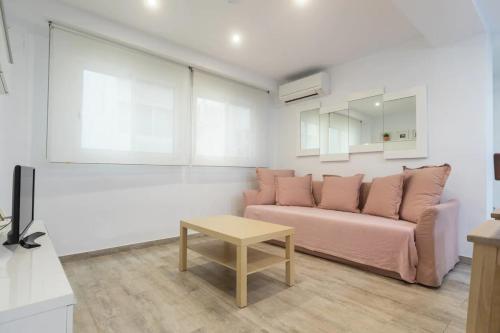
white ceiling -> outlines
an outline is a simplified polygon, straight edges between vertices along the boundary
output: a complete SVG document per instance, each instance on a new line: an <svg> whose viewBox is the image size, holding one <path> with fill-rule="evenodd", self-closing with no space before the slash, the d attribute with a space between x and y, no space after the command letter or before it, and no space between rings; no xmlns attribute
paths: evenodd
<svg viewBox="0 0 500 333"><path fill-rule="evenodd" d="M156 11L145 8L143 0L59 0L65 3L166 39L227 62L234 64L279 81L301 74L355 59L419 36L430 37L435 36L428 26L447 31L440 35L438 41L432 40L433 45L481 31L481 25L471 0L308 0L306 5L300 8L291 0L160 0L162 6ZM426 19L425 10L429 10L429 3L451 1L455 4L450 12L445 6L434 6L439 9ZM242 36L242 44L235 48L229 41L232 32L239 32ZM452 27L458 22L452 19L440 20L440 14L458 17L464 24L459 30ZM428 7L418 10L413 3L426 3ZM412 12L418 14L414 18Z"/></svg>

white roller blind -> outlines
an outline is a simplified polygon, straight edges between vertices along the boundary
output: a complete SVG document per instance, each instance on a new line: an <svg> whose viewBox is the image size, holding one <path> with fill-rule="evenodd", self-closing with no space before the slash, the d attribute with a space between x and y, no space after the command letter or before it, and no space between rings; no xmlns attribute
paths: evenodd
<svg viewBox="0 0 500 333"><path fill-rule="evenodd" d="M196 165L230 166L254 167L267 165L267 148L268 144L267 131L267 119L269 115L270 98L268 93L218 76L195 70L193 77L193 154L192 163Z"/></svg>
<svg viewBox="0 0 500 333"><path fill-rule="evenodd" d="M51 40L47 153L49 161L56 162L178 165L189 164L191 143L190 138L190 72L188 67L179 65L149 54L108 41L76 32L61 27L51 26Z"/></svg>

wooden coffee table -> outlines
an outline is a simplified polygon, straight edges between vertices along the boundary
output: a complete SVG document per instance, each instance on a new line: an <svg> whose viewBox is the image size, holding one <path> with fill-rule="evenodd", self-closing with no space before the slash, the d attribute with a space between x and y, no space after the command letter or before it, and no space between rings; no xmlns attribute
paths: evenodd
<svg viewBox="0 0 500 333"><path fill-rule="evenodd" d="M280 263L286 263L286 281L289 286L294 285L294 228L240 217L227 215L180 221L179 271L187 271L187 248L196 252L210 260L236 271L236 304L240 307L245 307L247 303L247 275L260 271L270 266ZM285 257L274 255L248 246L280 237L286 237ZM215 240L188 246L187 241L187 229L194 230L216 239Z"/></svg>

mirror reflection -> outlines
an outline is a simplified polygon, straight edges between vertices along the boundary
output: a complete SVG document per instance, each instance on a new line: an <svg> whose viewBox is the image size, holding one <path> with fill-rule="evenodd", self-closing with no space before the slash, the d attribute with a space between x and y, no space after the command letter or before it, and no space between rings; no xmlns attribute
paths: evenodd
<svg viewBox="0 0 500 333"><path fill-rule="evenodd" d="M344 154L349 153L349 118L347 109L335 112L322 114L320 119L321 125L321 142L320 153L321 155Z"/></svg>
<svg viewBox="0 0 500 333"><path fill-rule="evenodd" d="M319 109L309 110L300 112L300 149L303 151L319 149Z"/></svg>
<svg viewBox="0 0 500 333"><path fill-rule="evenodd" d="M384 132L383 136L384 144L384 150L410 150L416 148L416 139L417 135L416 130L416 97L414 96L407 97L384 102L384 108L383 112L384 116Z"/></svg>
<svg viewBox="0 0 500 333"><path fill-rule="evenodd" d="M349 119L349 145L354 148L359 152L366 148L375 148L383 143L383 112L384 106L383 99L383 95L378 95L361 99L350 101L348 105Z"/></svg>

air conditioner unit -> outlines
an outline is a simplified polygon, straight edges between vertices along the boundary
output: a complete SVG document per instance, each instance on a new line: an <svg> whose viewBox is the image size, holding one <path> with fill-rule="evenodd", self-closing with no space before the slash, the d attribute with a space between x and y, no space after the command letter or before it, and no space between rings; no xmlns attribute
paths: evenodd
<svg viewBox="0 0 500 333"><path fill-rule="evenodd" d="M329 75L325 72L321 72L295 81L284 84L279 87L279 99L283 102L288 103L300 100L311 97L318 96L323 96L329 94L330 90L330 84Z"/></svg>

